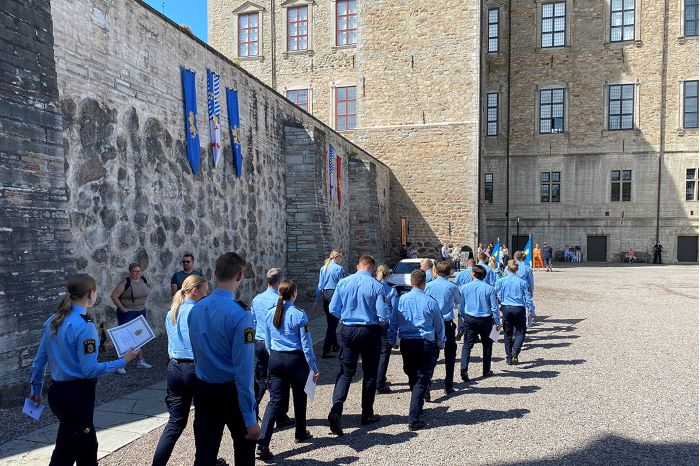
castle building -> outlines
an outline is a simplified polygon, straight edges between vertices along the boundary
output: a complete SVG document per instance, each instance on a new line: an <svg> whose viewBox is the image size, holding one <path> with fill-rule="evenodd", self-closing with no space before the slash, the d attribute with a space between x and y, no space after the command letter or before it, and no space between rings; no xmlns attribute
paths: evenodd
<svg viewBox="0 0 700 466"><path fill-rule="evenodd" d="M392 168L391 246L410 240L422 254L436 255L441 242L474 246L480 241L508 240L513 247L522 247L530 233L536 242L549 241L558 252L569 246L581 246L585 261L615 261L630 248L646 256L658 239L664 246L664 261L697 261L698 239L698 0L546 0L426 1L403 2L342 0L209 0L209 43L294 102L371 153Z"/></svg>

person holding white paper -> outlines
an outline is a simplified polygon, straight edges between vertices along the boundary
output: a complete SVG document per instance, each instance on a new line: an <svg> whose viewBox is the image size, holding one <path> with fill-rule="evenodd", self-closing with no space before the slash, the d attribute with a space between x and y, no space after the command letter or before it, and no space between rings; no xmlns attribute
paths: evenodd
<svg viewBox="0 0 700 466"><path fill-rule="evenodd" d="M76 460L78 465L97 465L97 440L93 419L95 404L96 378L111 373L137 357L138 351L129 350L122 358L107 362L98 362L99 339L96 327L85 311L95 303L97 296L95 280L90 275L82 274L71 278L68 283L66 293L60 302L57 311L45 322L43 336L31 370L31 400L38 405L42 402L42 387L46 367L49 362L52 381L48 394L50 408L59 420L59 427L50 466L73 464Z"/></svg>
<svg viewBox="0 0 700 466"><path fill-rule="evenodd" d="M491 365L493 341L490 336L493 326L500 327L500 318L496 293L494 288L485 281L488 271L481 265L473 265L471 272L471 280L460 287L461 302L458 307L465 328L464 343L462 350L461 365L461 377L464 382L469 382L468 369L471 352L478 336L480 338L483 348L483 377L488 377L492 375Z"/></svg>
<svg viewBox="0 0 700 466"><path fill-rule="evenodd" d="M274 455L270 452L269 447L275 421L289 402L290 385L293 393L294 403L294 416L296 424L295 437L297 443L304 443L313 437L306 427L306 417L307 397L305 389L309 371L313 372L313 382L318 383L319 373L313 349L313 343L308 327L308 318L303 310L294 305L297 295L297 286L292 280L284 279L278 287L279 297L276 306L268 311L265 322L265 343L270 356L268 364L269 372L268 388L270 392L270 399L264 414L257 454L262 461L270 461Z"/></svg>

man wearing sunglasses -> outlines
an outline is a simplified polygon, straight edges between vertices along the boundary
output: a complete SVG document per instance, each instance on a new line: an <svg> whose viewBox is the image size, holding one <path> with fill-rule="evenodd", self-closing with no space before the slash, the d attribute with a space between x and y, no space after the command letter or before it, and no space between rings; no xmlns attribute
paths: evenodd
<svg viewBox="0 0 700 466"><path fill-rule="evenodd" d="M171 293L173 297L177 291L181 289L183 283L188 276L193 275L203 276L203 274L199 271L194 270L194 256L190 253L185 253L182 258L182 262L183 270L180 271L173 274L171 281Z"/></svg>

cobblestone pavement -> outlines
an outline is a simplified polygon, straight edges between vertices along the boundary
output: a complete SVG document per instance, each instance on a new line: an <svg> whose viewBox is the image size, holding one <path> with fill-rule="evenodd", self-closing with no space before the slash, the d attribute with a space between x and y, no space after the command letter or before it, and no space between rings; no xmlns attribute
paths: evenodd
<svg viewBox="0 0 700 466"><path fill-rule="evenodd" d="M429 428L415 433L406 429L409 395L398 352L394 352L389 375L395 393L377 396L375 411L384 417L380 423L366 427L359 426L360 384L354 383L345 407L344 426L347 435L339 439L329 437L326 419L337 368L337 360L320 360L321 380L316 400L309 405L309 428L315 438L308 444L293 443L293 429L275 433L270 447L278 464L294 465L385 464L501 464L508 465L651 464L698 465L698 266L635 266L599 267L580 266L536 273L536 304L542 320L529 332L518 368L504 365L502 342L494 348L496 377L481 380L479 363L471 365L472 385L457 384L458 393L448 398L441 396L443 365L437 365L432 402L425 405ZM157 429L101 460L100 466L149 464L162 428ZM176 446L171 465L189 465L193 463L194 447L191 423ZM233 464L230 438L225 437L219 454Z"/></svg>

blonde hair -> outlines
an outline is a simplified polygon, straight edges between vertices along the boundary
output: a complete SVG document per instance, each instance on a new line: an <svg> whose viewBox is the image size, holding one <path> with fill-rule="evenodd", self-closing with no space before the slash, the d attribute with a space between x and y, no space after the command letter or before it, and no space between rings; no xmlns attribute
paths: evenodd
<svg viewBox="0 0 700 466"><path fill-rule="evenodd" d="M96 282L90 275L84 274L80 274L70 278L67 285L67 292L58 304L55 316L51 322L52 334L56 334L59 327L72 308L73 301L78 300L83 298L91 292L96 290Z"/></svg>
<svg viewBox="0 0 700 466"><path fill-rule="evenodd" d="M515 273L518 271L519 267L518 261L514 259L508 261L508 269L511 273Z"/></svg>
<svg viewBox="0 0 700 466"><path fill-rule="evenodd" d="M171 308L171 320L174 326L177 322L177 316L180 306L184 303L187 294L192 292L194 290L204 286L207 282L206 278L196 275L189 275L184 281L181 289L177 291L173 297Z"/></svg>
<svg viewBox="0 0 700 466"><path fill-rule="evenodd" d="M381 264L377 269L376 280L381 281L391 274L391 270L389 266L385 264Z"/></svg>
<svg viewBox="0 0 700 466"><path fill-rule="evenodd" d="M337 250L333 249L330 253L328 258L327 258L324 263L323 268L325 271L332 260L336 260L337 258L342 256L342 252L341 252Z"/></svg>

